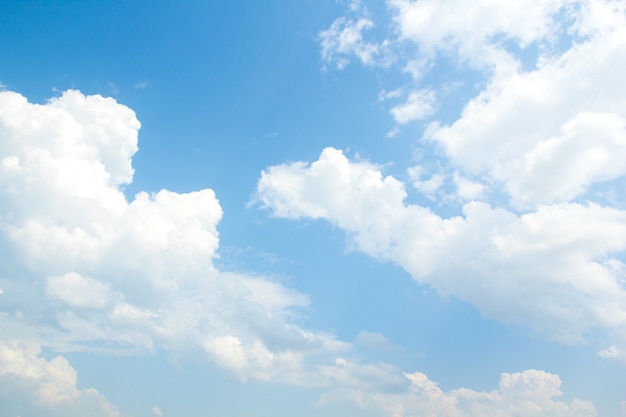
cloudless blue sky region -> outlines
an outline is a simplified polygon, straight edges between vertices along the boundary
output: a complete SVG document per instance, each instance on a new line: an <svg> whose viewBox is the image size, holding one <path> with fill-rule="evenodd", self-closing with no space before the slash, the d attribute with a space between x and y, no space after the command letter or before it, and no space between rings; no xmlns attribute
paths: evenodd
<svg viewBox="0 0 626 417"><path fill-rule="evenodd" d="M215 417L259 416L488 417L626 417L626 82L626 3L615 0L526 0L511 2L441 0L335 1L4 1L0 2L0 416Z"/></svg>

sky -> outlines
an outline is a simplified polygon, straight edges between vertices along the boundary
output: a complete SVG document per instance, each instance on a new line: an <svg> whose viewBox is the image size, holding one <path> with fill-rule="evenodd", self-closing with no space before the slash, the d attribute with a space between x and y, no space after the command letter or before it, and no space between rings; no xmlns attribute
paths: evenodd
<svg viewBox="0 0 626 417"><path fill-rule="evenodd" d="M626 4L618 0L520 0L515 2L428 0L131 1L7 0L0 3L0 417L237 417L241 416L492 417L626 417L626 32Z"/></svg>

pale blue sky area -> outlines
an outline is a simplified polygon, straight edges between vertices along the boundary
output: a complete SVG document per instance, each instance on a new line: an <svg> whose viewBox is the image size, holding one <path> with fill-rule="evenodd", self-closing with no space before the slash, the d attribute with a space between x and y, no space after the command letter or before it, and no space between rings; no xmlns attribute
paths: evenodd
<svg viewBox="0 0 626 417"><path fill-rule="evenodd" d="M626 58L626 6L610 0L534 1L507 3L420 0L358 1L23 1L0 3L0 413L1 417L68 416L190 417L437 416L626 416L626 199L626 91L622 74Z"/></svg>

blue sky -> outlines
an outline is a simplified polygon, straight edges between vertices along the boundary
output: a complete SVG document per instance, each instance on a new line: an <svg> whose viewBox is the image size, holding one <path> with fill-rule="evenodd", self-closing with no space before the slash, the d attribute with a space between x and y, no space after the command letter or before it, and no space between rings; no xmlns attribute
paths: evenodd
<svg viewBox="0 0 626 417"><path fill-rule="evenodd" d="M626 169L626 7L610 0L491 1L276 1L268 2L19 1L0 5L0 416L64 416L357 416L396 417L423 416L626 416L626 200L624 192Z"/></svg>

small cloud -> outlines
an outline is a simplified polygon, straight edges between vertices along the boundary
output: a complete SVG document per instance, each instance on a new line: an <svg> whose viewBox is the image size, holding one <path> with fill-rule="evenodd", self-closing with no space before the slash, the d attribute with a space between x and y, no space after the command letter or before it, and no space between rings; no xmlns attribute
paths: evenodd
<svg viewBox="0 0 626 417"><path fill-rule="evenodd" d="M344 17L336 19L329 28L319 33L322 60L328 64L333 64L340 70L346 67L350 61L350 57L356 57L362 64L367 65L385 64L387 61L384 56L388 46L386 42L378 43L372 43L365 40L363 34L374 27L374 23L368 18L362 16L355 19L349 19ZM328 68L324 64L323 69Z"/></svg>
<svg viewBox="0 0 626 417"><path fill-rule="evenodd" d="M159 407L155 406L151 408L151 411L154 416L161 417L163 415L162 411Z"/></svg>
<svg viewBox="0 0 626 417"><path fill-rule="evenodd" d="M405 103L393 107L390 111L396 122L400 124L404 124L416 120L420 120L434 113L433 104L435 100L435 95L432 90L422 89L422 90L411 92L408 97Z"/></svg>
<svg viewBox="0 0 626 417"><path fill-rule="evenodd" d="M276 131L272 131L265 134L264 137L267 139L274 139L278 137L278 135Z"/></svg>
<svg viewBox="0 0 626 417"><path fill-rule="evenodd" d="M626 359L626 352L614 345L610 346L610 347L599 352L598 353L599 356L604 358L621 359Z"/></svg>
<svg viewBox="0 0 626 417"><path fill-rule="evenodd" d="M391 99L399 98L403 94L404 90L403 88L399 88L389 91L383 90L379 92L378 99L379 102L385 101Z"/></svg>
<svg viewBox="0 0 626 417"><path fill-rule="evenodd" d="M143 81L141 82L136 83L132 86L136 89L142 89L147 88L150 84L150 83L146 81Z"/></svg>

